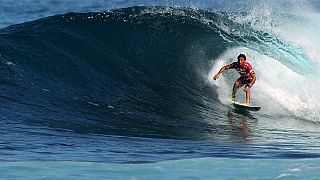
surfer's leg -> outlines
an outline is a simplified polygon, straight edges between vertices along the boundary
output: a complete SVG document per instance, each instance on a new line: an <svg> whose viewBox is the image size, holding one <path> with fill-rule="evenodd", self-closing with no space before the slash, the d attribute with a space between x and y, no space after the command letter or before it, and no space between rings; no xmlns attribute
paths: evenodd
<svg viewBox="0 0 320 180"><path fill-rule="evenodd" d="M239 78L234 84L233 88L232 97L233 98L235 98L235 96L240 86L241 81L241 79L239 84Z"/></svg>
<svg viewBox="0 0 320 180"><path fill-rule="evenodd" d="M245 83L244 90L246 94L246 100L244 104L249 105L250 105L250 84L252 81L253 80L248 80L243 83Z"/></svg>
<svg viewBox="0 0 320 180"><path fill-rule="evenodd" d="M247 86L244 87L244 88L246 95L246 99L245 104L250 105L250 88Z"/></svg>

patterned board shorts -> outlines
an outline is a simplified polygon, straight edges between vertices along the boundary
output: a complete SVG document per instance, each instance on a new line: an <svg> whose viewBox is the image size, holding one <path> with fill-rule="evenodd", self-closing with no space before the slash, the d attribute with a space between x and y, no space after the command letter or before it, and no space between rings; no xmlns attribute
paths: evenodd
<svg viewBox="0 0 320 180"><path fill-rule="evenodd" d="M238 82L240 87L245 85L249 85L252 81L254 79L245 79L241 77L237 79L237 83Z"/></svg>

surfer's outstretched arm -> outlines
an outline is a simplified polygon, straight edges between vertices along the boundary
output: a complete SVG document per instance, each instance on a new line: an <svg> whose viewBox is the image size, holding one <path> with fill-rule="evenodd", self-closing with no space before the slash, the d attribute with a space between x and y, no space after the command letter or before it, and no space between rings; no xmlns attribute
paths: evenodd
<svg viewBox="0 0 320 180"><path fill-rule="evenodd" d="M214 78L212 79L217 80L220 76L225 70L231 69L233 68L229 65L225 65L227 66L223 66L220 70L214 77Z"/></svg>

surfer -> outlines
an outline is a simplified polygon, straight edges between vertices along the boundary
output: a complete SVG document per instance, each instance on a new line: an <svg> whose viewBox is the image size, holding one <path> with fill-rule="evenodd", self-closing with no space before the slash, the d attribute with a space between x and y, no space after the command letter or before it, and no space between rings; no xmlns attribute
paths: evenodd
<svg viewBox="0 0 320 180"><path fill-rule="evenodd" d="M225 70L234 69L235 69L239 72L240 76L235 82L233 87L232 96L232 100L234 103L235 97L235 96L239 88L239 87L244 86L244 90L246 94L246 101L242 104L249 105L250 105L250 89L253 85L255 83L256 79L255 73L251 65L246 61L246 56L243 54L241 54L237 57L238 61L236 62L234 62L221 68L219 72L214 76L214 80L217 80L220 76Z"/></svg>

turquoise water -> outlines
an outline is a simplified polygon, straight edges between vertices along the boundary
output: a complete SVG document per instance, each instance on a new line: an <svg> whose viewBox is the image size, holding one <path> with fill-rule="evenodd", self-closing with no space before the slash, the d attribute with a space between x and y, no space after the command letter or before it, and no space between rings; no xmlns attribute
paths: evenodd
<svg viewBox="0 0 320 180"><path fill-rule="evenodd" d="M1 172L3 178L44 179L317 179L320 168L318 160L310 159L289 160L281 159L240 159L218 158L201 158L197 159L191 159L168 161L156 163L144 164L120 164L106 163L84 162L67 161L59 162L50 162L46 161L38 162L6 162L0 164Z"/></svg>

